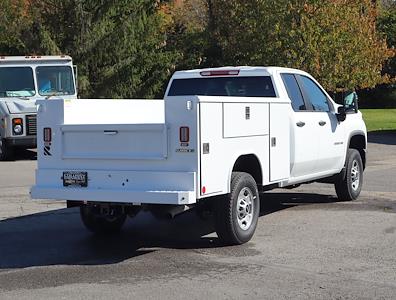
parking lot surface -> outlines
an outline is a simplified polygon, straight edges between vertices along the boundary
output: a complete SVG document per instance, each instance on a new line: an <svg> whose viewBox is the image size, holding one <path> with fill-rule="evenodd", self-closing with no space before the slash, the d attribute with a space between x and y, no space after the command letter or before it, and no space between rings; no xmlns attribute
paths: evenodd
<svg viewBox="0 0 396 300"><path fill-rule="evenodd" d="M333 186L322 184L305 185L293 190L275 190L261 195L261 215L256 233L252 241L242 246L222 247L218 241L211 220L201 220L191 211L172 220L156 220L148 213L141 213L134 219L130 219L121 235L104 238L93 237L81 224L78 209L65 209L65 202L33 201L29 199L29 188L34 183L35 155L33 151L20 152L16 161L0 162L0 299L51 299L55 298L76 299L170 299L231 299L396 299L396 134L370 134L368 161L362 194L358 200L350 202L337 202Z"/></svg>

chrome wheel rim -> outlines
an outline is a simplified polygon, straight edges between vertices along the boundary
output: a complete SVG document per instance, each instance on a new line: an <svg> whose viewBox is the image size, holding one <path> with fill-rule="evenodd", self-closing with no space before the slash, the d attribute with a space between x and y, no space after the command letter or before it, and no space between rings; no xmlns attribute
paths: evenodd
<svg viewBox="0 0 396 300"><path fill-rule="evenodd" d="M253 193L248 187L244 187L240 192L238 196L237 203L237 212L236 210L238 224L241 229L244 230L248 230L252 224L254 211L254 199L256 198L253 194Z"/></svg>
<svg viewBox="0 0 396 300"><path fill-rule="evenodd" d="M351 173L351 186L354 191L358 190L360 181L360 168L358 163L355 159L352 164Z"/></svg>

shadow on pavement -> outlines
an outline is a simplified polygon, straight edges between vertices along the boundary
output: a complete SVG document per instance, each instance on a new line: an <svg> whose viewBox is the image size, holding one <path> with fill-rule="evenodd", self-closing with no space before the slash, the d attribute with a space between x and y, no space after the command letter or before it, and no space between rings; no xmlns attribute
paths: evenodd
<svg viewBox="0 0 396 300"><path fill-rule="evenodd" d="M78 208L71 209L64 209L11 219L0 222L0 269L22 268L36 266L65 265L98 265L113 264L156 251L160 248L177 249L189 249L218 248L222 247L214 232L213 219L203 220L198 217L194 210L185 213L171 220L155 220L150 213L143 212L127 222L122 233L113 236L103 237L94 236L85 229L81 223ZM298 193L264 193L261 198L261 217L297 205L313 203L325 203L334 202L334 198L325 195Z"/></svg>
<svg viewBox="0 0 396 300"><path fill-rule="evenodd" d="M338 198L332 195L319 194L313 193L282 192L267 192L261 195L261 215L264 215L284 209L296 206L312 204L331 203L338 201Z"/></svg>
<svg viewBox="0 0 396 300"><path fill-rule="evenodd" d="M37 160L37 153L35 149L27 149L17 148L13 151L15 151L12 157L11 159L10 157L10 161L14 161L33 160Z"/></svg>
<svg viewBox="0 0 396 300"><path fill-rule="evenodd" d="M383 131L373 131L368 133L368 142L371 143L381 144L388 145L396 145L396 131L392 130Z"/></svg>

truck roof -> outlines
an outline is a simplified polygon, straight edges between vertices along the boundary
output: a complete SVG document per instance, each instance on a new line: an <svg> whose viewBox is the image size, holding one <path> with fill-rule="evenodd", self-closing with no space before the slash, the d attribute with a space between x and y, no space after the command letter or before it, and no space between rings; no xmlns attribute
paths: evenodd
<svg viewBox="0 0 396 300"><path fill-rule="evenodd" d="M192 78L198 78L208 76L263 76L269 76L278 71L286 72L303 74L307 75L307 73L303 71L296 69L280 67L272 66L224 66L226 67L198 69L178 71L173 74L173 79Z"/></svg>
<svg viewBox="0 0 396 300"><path fill-rule="evenodd" d="M25 63L34 62L55 61L72 61L71 57L66 55L52 56L1 56L0 54L0 63L19 62L27 62Z"/></svg>

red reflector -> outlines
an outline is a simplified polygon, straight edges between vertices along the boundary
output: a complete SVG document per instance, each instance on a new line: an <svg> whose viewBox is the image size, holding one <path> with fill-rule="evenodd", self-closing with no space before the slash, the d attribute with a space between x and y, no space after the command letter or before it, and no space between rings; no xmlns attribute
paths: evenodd
<svg viewBox="0 0 396 300"><path fill-rule="evenodd" d="M43 136L44 142L51 142L52 138L52 132L51 128L44 128L43 132Z"/></svg>
<svg viewBox="0 0 396 300"><path fill-rule="evenodd" d="M189 135L189 127L180 127L179 135L179 139L181 143L188 143L189 141L190 136Z"/></svg>
<svg viewBox="0 0 396 300"><path fill-rule="evenodd" d="M205 194L206 192L206 188L204 185L202 188L202 194Z"/></svg>
<svg viewBox="0 0 396 300"><path fill-rule="evenodd" d="M203 76L232 76L239 75L240 70L219 70L215 71L204 71L200 72L200 75Z"/></svg>

